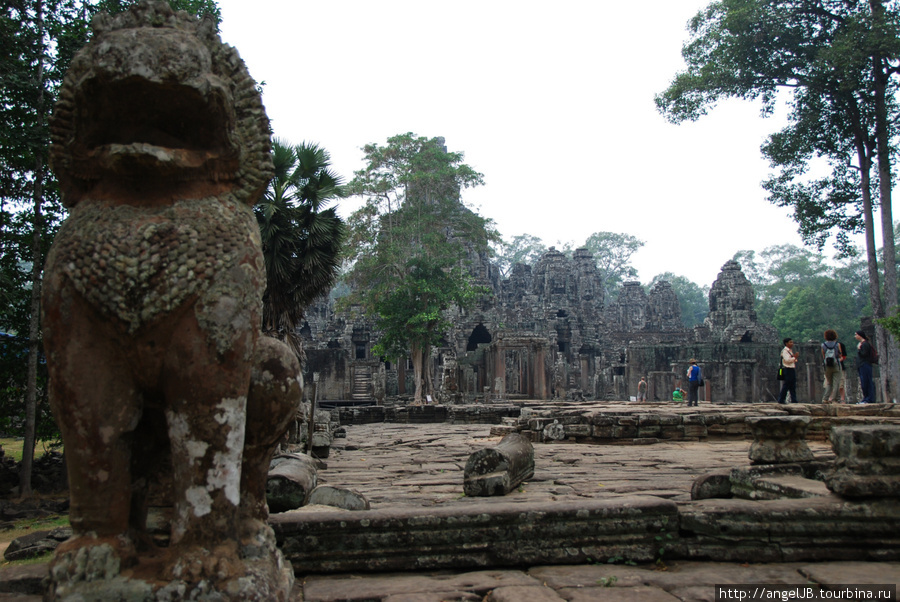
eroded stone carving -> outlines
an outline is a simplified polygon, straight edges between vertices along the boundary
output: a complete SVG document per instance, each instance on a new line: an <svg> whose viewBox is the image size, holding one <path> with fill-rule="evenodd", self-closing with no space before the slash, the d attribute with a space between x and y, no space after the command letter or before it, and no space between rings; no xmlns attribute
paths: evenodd
<svg viewBox="0 0 900 602"><path fill-rule="evenodd" d="M806 432L810 422L810 418L806 416L763 416L761 417L748 417L746 421L752 431L754 439L749 451L749 457L752 464L775 464L805 462L812 461L814 457L805 440Z"/></svg>
<svg viewBox="0 0 900 602"><path fill-rule="evenodd" d="M854 425L834 428L831 432L832 445L837 457L833 470L826 476L826 483L829 489L846 498L875 498L879 497L894 498L900 497L900 427L893 425Z"/></svg>
<svg viewBox="0 0 900 602"><path fill-rule="evenodd" d="M69 212L46 263L42 318L51 380L50 400L67 448L74 538L58 548L51 566L50 598L140 592L143 599L210 599L285 600L293 579L266 524L265 477L273 447L295 413L300 394L299 363L282 343L258 335L265 276L258 229L251 209L272 173L268 124L256 86L235 50L219 41L213 22L173 12L165 2L144 2L124 14L94 18L94 38L72 60L51 125L51 157ZM148 504L152 488L165 491L173 508L168 548L154 546L147 529Z"/></svg>

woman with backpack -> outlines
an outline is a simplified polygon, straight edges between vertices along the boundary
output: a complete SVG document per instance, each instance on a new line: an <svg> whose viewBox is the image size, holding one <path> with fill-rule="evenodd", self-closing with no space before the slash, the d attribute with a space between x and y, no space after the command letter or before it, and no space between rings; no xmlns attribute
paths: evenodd
<svg viewBox="0 0 900 602"><path fill-rule="evenodd" d="M873 403L875 400L875 390L872 364L877 362L877 354L873 346L869 343L867 335L861 329L855 333L855 337L858 342L857 351L858 372L861 390L863 397L859 404Z"/></svg>
<svg viewBox="0 0 900 602"><path fill-rule="evenodd" d="M844 349L841 343L837 339L837 334L835 330L829 329L824 332L824 342L821 346L821 350L824 368L824 381L825 385L822 403L834 403L836 395L838 395L843 377L843 369L842 362Z"/></svg>

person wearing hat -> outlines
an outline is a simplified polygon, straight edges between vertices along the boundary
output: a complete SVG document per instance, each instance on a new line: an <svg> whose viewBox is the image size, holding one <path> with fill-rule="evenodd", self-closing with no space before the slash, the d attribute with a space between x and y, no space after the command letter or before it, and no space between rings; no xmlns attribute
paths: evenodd
<svg viewBox="0 0 900 602"><path fill-rule="evenodd" d="M778 399L778 404L785 404L789 392L793 403L798 403L796 391L796 362L799 356L798 352L793 351L794 342L790 337L783 340L784 347L781 352L781 362L784 377L780 393Z"/></svg>
<svg viewBox="0 0 900 602"><path fill-rule="evenodd" d="M698 392L702 381L700 368L697 364L697 360L692 358L690 361L690 366L687 371L687 375L689 382L689 388L688 407L693 406L697 407L699 404L699 397Z"/></svg>
<svg viewBox="0 0 900 602"><path fill-rule="evenodd" d="M872 403L875 401L875 390L872 365L875 354L874 349L868 340L868 338L864 331L860 330L855 333L855 337L858 342L857 351L858 374L862 396L861 404Z"/></svg>

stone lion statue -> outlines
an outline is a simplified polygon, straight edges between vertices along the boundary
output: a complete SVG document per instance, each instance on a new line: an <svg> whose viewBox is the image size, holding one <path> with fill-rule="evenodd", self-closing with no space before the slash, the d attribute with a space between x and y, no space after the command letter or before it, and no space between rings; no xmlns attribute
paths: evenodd
<svg viewBox="0 0 900 602"><path fill-rule="evenodd" d="M50 377L50 402L63 435L68 464L74 537L59 548L51 565L51 597L84 596L140 591L148 599L287 600L293 578L266 523L265 483L271 453L299 405L301 383L297 358L281 342L259 335L265 273L258 228L251 209L272 176L269 126L257 88L235 50L219 41L214 23L173 12L165 2L145 2L115 17L99 14L93 22L94 37L73 59L51 122L51 160L70 213L55 241L46 263L43 296L43 325ZM168 499L172 510L167 545L148 528L148 510L156 493Z"/></svg>

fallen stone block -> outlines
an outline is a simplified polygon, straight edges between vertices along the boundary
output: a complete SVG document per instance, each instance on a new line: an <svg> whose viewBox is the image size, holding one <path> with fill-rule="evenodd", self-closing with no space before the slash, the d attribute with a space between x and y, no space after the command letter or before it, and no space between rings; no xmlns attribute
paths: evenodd
<svg viewBox="0 0 900 602"><path fill-rule="evenodd" d="M554 422L543 427L542 432L544 440L559 441L566 438L566 426L554 420Z"/></svg>
<svg viewBox="0 0 900 602"><path fill-rule="evenodd" d="M534 449L529 439L517 434L509 434L504 437L496 447L482 449L471 454L464 469L464 491L467 496L480 497L499 495L505 495L534 475Z"/></svg>
<svg viewBox="0 0 900 602"><path fill-rule="evenodd" d="M731 469L722 469L702 475L693 481L691 492L691 500L699 500L717 498L729 498L733 497L731 489Z"/></svg>
<svg viewBox="0 0 900 602"><path fill-rule="evenodd" d="M748 417L746 421L754 435L754 441L751 445L749 455L751 462L755 464L771 464L805 462L813 460L814 456L806 443L805 436L810 420L808 416L766 416L764 417Z"/></svg>
<svg viewBox="0 0 900 602"><path fill-rule="evenodd" d="M319 505L330 506L354 511L370 509L370 505L367 499L361 494L353 490L325 485L321 485L314 488L308 498L307 504L312 505Z"/></svg>
<svg viewBox="0 0 900 602"><path fill-rule="evenodd" d="M9 562L41 556L56 549L62 543L72 536L72 529L68 527L62 527L52 530L38 531L13 539L4 552L4 559Z"/></svg>
<svg viewBox="0 0 900 602"><path fill-rule="evenodd" d="M278 513L298 508L306 504L310 494L317 484L317 471L315 459L305 454L286 454L273 458L271 463L266 486L266 497L270 512Z"/></svg>
<svg viewBox="0 0 900 602"><path fill-rule="evenodd" d="M900 497L900 426L888 425L871 425L867 426L846 426L834 428L831 434L832 446L837 456L833 470L826 475L826 483L829 489L846 498L888 497L893 498Z"/></svg>

